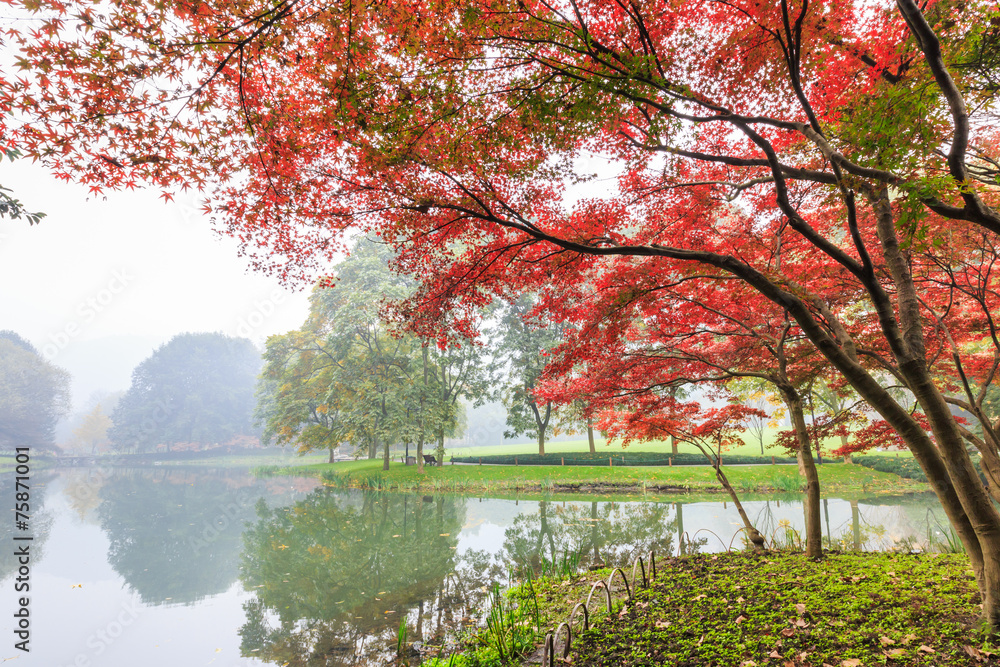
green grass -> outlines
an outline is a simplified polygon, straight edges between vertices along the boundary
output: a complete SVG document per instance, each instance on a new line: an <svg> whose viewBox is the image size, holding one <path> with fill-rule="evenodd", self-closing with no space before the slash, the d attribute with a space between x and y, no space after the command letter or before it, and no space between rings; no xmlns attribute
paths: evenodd
<svg viewBox="0 0 1000 667"><path fill-rule="evenodd" d="M654 587L640 590L635 601L619 613L606 615L573 642L572 664L578 667L602 667L608 665L795 665L799 666L844 665L975 665L988 658L980 650L993 650L978 625L979 595L965 556L940 555L836 553L817 563L797 554L773 552L763 556L743 553L662 560ZM538 597L548 619L550 601L543 590ZM558 593L557 605L564 608L566 593Z"/></svg>
<svg viewBox="0 0 1000 667"><path fill-rule="evenodd" d="M657 559L657 576L650 587L640 586L630 604L619 579L615 578L614 611L607 614L600 594L590 607L591 630L585 632L576 624L569 664L586 667L677 665L840 667L943 665L968 667L994 663L997 651L979 625L979 594L966 557L954 554L928 554L831 552L819 563L797 553L776 550L760 556L746 552ZM536 643L559 626L599 579L607 582L611 568L563 577L543 577L511 586L506 595L539 630ZM465 638L463 652L425 662L422 667L499 667L500 662L484 648L482 629Z"/></svg>
<svg viewBox="0 0 1000 667"><path fill-rule="evenodd" d="M392 462L389 471L382 471L382 460L359 461L303 466L286 472L294 474L304 473L322 476L330 486L394 490L414 490L448 492L486 492L499 493L517 491L571 492L718 491L722 489L709 466L651 467L509 466L446 465L440 468L426 466L423 476L414 467ZM819 466L820 481L824 491L904 492L926 490L925 485L893 475L858 466L836 463ZM725 466L726 474L737 491L796 491L802 484L795 465Z"/></svg>
<svg viewBox="0 0 1000 667"><path fill-rule="evenodd" d="M538 453L537 443L514 443L477 447L456 446L447 448L447 456L475 456L527 454ZM595 438L595 447L598 453L619 454L629 449L665 453L672 452L669 441L648 441L631 445L628 449L623 449L619 442L608 443L604 438ZM563 442L546 442L545 449L547 454L572 453L589 452L589 444L586 438ZM756 440L750 441L752 437L749 433L743 433L744 445L728 449L724 453L752 456L761 456L761 446ZM769 429L764 436L764 456L789 456L786 450L773 444L778 429ZM839 438L825 439L822 449L825 459L832 458L829 453L841 446ZM678 443L678 452L700 454L699 450L693 446L685 443ZM880 452L872 451L865 454L888 456L911 456L910 452Z"/></svg>

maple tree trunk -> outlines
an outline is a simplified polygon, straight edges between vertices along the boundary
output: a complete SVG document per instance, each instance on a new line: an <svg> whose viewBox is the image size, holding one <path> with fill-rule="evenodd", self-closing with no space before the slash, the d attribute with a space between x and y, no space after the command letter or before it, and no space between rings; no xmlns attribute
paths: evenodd
<svg viewBox="0 0 1000 667"><path fill-rule="evenodd" d="M332 464L333 462L334 464L334 447L330 447L329 450L329 458L328 462Z"/></svg>
<svg viewBox="0 0 1000 667"><path fill-rule="evenodd" d="M672 435L671 436L671 446L672 454L675 455L678 453L678 446L676 436Z"/></svg>
<svg viewBox="0 0 1000 667"><path fill-rule="evenodd" d="M995 443L989 435L985 434L983 446L976 446L981 455L980 465L988 484L988 490L992 498L1000 503L1000 460Z"/></svg>
<svg viewBox="0 0 1000 667"><path fill-rule="evenodd" d="M801 398L795 390L788 386L778 386L789 412L799 446L797 457L799 468L806 482L806 490L804 499L805 513L805 553L808 558L822 558L822 529L820 513L820 488L817 469L812 456L811 444L804 416L803 404Z"/></svg>
<svg viewBox="0 0 1000 667"><path fill-rule="evenodd" d="M848 442L846 435L842 434L840 436L840 440L843 448L847 448ZM844 463L852 463L850 451L844 454L843 459Z"/></svg>
<svg viewBox="0 0 1000 667"><path fill-rule="evenodd" d="M423 447L424 443L424 436L422 428L417 441L416 456L417 470L419 475L424 473Z"/></svg>
<svg viewBox="0 0 1000 667"><path fill-rule="evenodd" d="M743 507L734 489L731 485L728 479L722 470L721 461L720 459L709 454L700 443L692 442L705 456L709 461L713 468L720 483L729 495L740 516L747 534L748 538L758 553L762 553L766 552L765 540L763 536L755 527L750 520Z"/></svg>
<svg viewBox="0 0 1000 667"><path fill-rule="evenodd" d="M934 436L933 442L918 425L903 424L901 417L899 426L882 413L904 439L927 476L952 524L965 546L982 595L984 620L995 633L1000 631L1000 514L982 484L965 447L965 441L944 398L936 386L927 365L923 331L922 306L916 292L907 255L899 247L896 228L887 188L883 188L874 202L879 240L896 292L899 325L894 352L902 375L929 422ZM868 402L880 412L883 406Z"/></svg>
<svg viewBox="0 0 1000 667"><path fill-rule="evenodd" d="M390 455L389 450L390 446L388 441L390 440L386 439L383 445L383 471L389 471Z"/></svg>
<svg viewBox="0 0 1000 667"><path fill-rule="evenodd" d="M596 453L596 449L593 428L592 423L590 419L588 419L587 424L587 431L588 435L589 449L590 453Z"/></svg>

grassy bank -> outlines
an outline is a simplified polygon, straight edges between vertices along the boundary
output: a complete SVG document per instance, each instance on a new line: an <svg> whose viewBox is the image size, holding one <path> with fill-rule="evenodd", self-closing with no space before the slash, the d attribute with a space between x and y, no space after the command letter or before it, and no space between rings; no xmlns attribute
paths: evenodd
<svg viewBox="0 0 1000 667"><path fill-rule="evenodd" d="M843 667L940 665L963 666L998 664L996 652L978 626L979 595L965 556L950 554L832 553L818 564L797 553L773 552L764 556L740 553L658 560L657 577L650 588L641 587L630 604L623 587L616 587L614 613L599 612L591 617L591 630L574 636L570 663L579 667L630 665L823 666ZM598 579L607 580L609 569L566 580L544 579L513 589L507 597L535 629L534 645L525 647L527 653L562 622ZM471 636L465 653L424 664L436 667L494 667L497 663L488 630ZM590 608L597 612L604 602L593 601Z"/></svg>
<svg viewBox="0 0 1000 667"><path fill-rule="evenodd" d="M516 491L561 493L584 492L682 492L693 491L713 492L722 490L710 467L611 467L446 465L440 468L426 467L422 476L414 466L391 463L389 471L383 471L380 459L304 466L290 470L266 468L260 472L288 474L311 474L320 476L331 486L388 490L484 493L507 493ZM926 485L891 474L853 465L838 463L819 466L820 479L825 492L850 491L900 493L926 490ZM759 465L755 466L726 466L724 470L737 491L798 491L803 484L794 465Z"/></svg>
<svg viewBox="0 0 1000 667"><path fill-rule="evenodd" d="M481 456L504 455L537 454L538 450L537 444L533 442L522 442L516 443L504 442L496 445L472 447L457 444L447 446L447 456ZM788 456L788 451L774 444L779 429L767 429L764 435L763 446L746 431L743 435L743 444L725 449L727 454L749 456L772 456L781 457ZM599 437L594 440L597 454L605 456L619 455L632 449L668 454L672 452L670 441L650 440L623 450L619 441L609 441ZM545 442L546 454L577 454L589 452L589 442L585 439ZM824 459L831 458L830 453L843 445L838 438L828 438L823 441L822 450ZM908 457L912 456L908 451L896 452L871 451L868 455L896 457ZM678 446L678 452L701 455L698 449L692 445L681 442Z"/></svg>

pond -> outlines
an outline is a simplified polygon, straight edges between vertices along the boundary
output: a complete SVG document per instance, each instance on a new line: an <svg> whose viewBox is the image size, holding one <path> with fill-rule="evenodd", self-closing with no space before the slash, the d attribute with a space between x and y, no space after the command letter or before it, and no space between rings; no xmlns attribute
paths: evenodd
<svg viewBox="0 0 1000 667"><path fill-rule="evenodd" d="M277 664L382 665L394 650L401 623L410 641L429 649L451 640L459 627L475 623L489 583L507 583L511 567L529 564L537 573L554 562L626 564L635 554L653 549L659 554L741 548L738 518L730 502L689 498L530 500L363 492L319 487L315 479L288 477L254 478L245 470L164 467L140 470L76 469L39 473L34 478L30 575L30 654L21 654L9 638L1 656L41 667L213 665L219 667ZM928 541L946 543L943 514L930 494L888 498L824 499L824 536L835 549L925 548ZM803 524L803 506L794 496L746 498L745 507L763 533L780 542L794 541ZM0 560L7 619L14 612L18 563L12 548L4 548ZM4 527L6 545L15 545L12 525Z"/></svg>

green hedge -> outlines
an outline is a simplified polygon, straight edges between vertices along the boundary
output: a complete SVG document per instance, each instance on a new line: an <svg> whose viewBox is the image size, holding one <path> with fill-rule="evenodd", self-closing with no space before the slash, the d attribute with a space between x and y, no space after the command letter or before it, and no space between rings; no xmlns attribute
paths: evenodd
<svg viewBox="0 0 1000 667"><path fill-rule="evenodd" d="M902 477L924 482L928 481L926 476L915 459L910 456L895 457L891 456L852 456L852 462L878 471L896 474ZM979 456L973 456L973 463L985 485L986 481L981 470Z"/></svg>
<svg viewBox="0 0 1000 667"><path fill-rule="evenodd" d="M628 452L616 454L582 452L569 454L553 453L542 456L538 454L471 456L451 457L454 463L478 463L498 465L562 465L585 466L634 466L707 465L707 460L702 454L684 453L673 455L656 452ZM722 453L723 465L771 464L773 457L729 455ZM796 462L795 458L781 457L774 457L773 462L783 464Z"/></svg>

